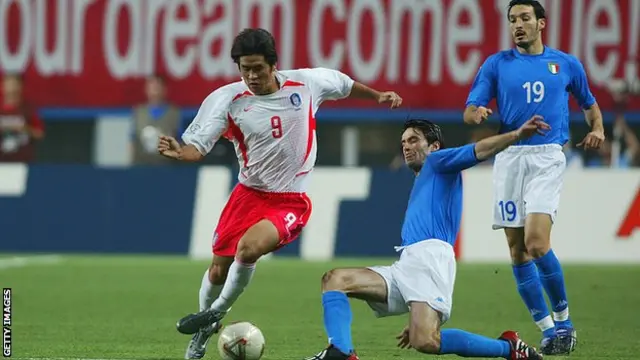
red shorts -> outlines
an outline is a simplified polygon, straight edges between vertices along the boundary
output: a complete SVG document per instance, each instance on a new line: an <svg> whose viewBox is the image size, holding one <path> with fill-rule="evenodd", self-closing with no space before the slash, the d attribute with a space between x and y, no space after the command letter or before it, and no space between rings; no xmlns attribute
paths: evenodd
<svg viewBox="0 0 640 360"><path fill-rule="evenodd" d="M273 223L279 232L280 240L278 248L285 246L297 238L308 221L312 210L311 201L305 193L272 193L256 190L238 183L233 190L227 203L223 210L214 234L213 251L215 255L228 257L235 256L238 243L248 229L260 221L266 219Z"/></svg>

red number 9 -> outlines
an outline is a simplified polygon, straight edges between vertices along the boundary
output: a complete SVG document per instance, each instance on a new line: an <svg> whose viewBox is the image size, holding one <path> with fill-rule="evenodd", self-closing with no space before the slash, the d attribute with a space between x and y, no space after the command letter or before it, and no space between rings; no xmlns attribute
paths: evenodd
<svg viewBox="0 0 640 360"><path fill-rule="evenodd" d="M274 116L271 118L272 134L273 138L281 138L283 134L282 127L281 118L278 116Z"/></svg>

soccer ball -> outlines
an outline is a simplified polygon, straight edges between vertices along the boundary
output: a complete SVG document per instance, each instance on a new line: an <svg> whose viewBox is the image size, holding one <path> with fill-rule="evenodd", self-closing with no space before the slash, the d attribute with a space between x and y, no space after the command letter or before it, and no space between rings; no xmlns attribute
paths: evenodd
<svg viewBox="0 0 640 360"><path fill-rule="evenodd" d="M265 339L260 329L254 325L248 322L236 322L224 327L218 339L218 349L220 357L224 360L259 360L263 355L265 344Z"/></svg>

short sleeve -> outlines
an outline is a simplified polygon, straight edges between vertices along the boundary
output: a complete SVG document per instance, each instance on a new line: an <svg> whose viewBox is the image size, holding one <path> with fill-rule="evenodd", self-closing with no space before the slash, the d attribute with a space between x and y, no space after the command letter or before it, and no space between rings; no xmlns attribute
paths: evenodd
<svg viewBox="0 0 640 360"><path fill-rule="evenodd" d="M449 173L458 172L474 166L479 163L475 153L475 144L471 143L460 147L439 150L431 153L427 158L427 162L431 165L435 172L444 173Z"/></svg>
<svg viewBox="0 0 640 360"><path fill-rule="evenodd" d="M345 98L349 96L352 88L355 81L347 75L339 71L325 68L298 69L299 74L303 77L305 82L307 83L311 90L317 105L318 105L327 100L337 100Z"/></svg>
<svg viewBox="0 0 640 360"><path fill-rule="evenodd" d="M582 109L587 109L597 102L591 92L586 73L582 64L576 57L570 57L571 74L570 91Z"/></svg>
<svg viewBox="0 0 640 360"><path fill-rule="evenodd" d="M467 99L465 107L472 106L486 106L496 95L496 62L497 56L491 56L485 60L485 61L480 68L472 84L470 92Z"/></svg>
<svg viewBox="0 0 640 360"><path fill-rule="evenodd" d="M220 137L226 130L228 126L228 112L230 103L231 103L233 94L222 87L210 94L203 102L200 107L196 116L183 133L182 138L185 144L194 146L204 155L208 154Z"/></svg>

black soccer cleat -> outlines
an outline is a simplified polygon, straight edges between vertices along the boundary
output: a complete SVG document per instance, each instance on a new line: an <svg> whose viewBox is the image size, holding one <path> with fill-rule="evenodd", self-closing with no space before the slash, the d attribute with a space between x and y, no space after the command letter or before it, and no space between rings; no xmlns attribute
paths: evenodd
<svg viewBox="0 0 640 360"><path fill-rule="evenodd" d="M544 337L541 341L539 351L544 355L558 355L562 353L559 347L559 339L557 335L550 337Z"/></svg>
<svg viewBox="0 0 640 360"><path fill-rule="evenodd" d="M183 334L187 334L189 335L197 333L201 329L205 327L220 321L224 317L226 313L225 313L211 309L208 309L197 313L191 314L186 316L179 320L176 326L178 331Z"/></svg>
<svg viewBox="0 0 640 360"><path fill-rule="evenodd" d="M317 354L313 356L303 359L306 360L360 360L354 351L350 354L345 354L343 353L333 345L329 345L329 347Z"/></svg>
<svg viewBox="0 0 640 360"><path fill-rule="evenodd" d="M557 343L556 347L557 347L559 353L568 355L575 350L577 343L577 334L574 328L557 328Z"/></svg>
<svg viewBox="0 0 640 360"><path fill-rule="evenodd" d="M542 360L543 356L538 353L535 348L531 347L519 338L519 334L514 331L506 331L498 338L501 340L505 340L510 344L511 350L510 356L510 360Z"/></svg>

